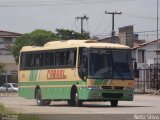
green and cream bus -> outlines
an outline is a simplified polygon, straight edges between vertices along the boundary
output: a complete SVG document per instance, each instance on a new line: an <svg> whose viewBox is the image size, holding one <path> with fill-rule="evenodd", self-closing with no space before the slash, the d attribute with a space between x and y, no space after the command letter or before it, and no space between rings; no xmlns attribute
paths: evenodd
<svg viewBox="0 0 160 120"><path fill-rule="evenodd" d="M131 49L127 46L117 44L105 43L94 40L68 40L66 41L58 41L50 42L46 43L43 47L31 46L26 46L21 49L20 53L19 76L19 96L26 98L32 99L36 99L37 105L42 106L49 105L53 101L67 101L69 106L81 106L82 102L89 101L111 101L111 106L115 107L118 105L118 101L133 101L134 84Z"/></svg>

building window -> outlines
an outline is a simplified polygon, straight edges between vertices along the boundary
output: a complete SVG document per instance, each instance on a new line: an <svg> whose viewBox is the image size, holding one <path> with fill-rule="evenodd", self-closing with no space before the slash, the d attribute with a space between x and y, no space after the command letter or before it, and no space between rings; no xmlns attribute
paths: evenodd
<svg viewBox="0 0 160 120"><path fill-rule="evenodd" d="M10 37L5 37L4 39L4 43L10 44L12 42L12 38Z"/></svg>
<svg viewBox="0 0 160 120"><path fill-rule="evenodd" d="M145 61L145 50L138 50L138 62L140 63L144 63Z"/></svg>

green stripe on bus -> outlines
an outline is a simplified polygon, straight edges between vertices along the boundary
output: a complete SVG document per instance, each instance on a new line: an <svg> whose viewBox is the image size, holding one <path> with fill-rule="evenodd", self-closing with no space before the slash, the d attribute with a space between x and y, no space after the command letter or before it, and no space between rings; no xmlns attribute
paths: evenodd
<svg viewBox="0 0 160 120"><path fill-rule="evenodd" d="M36 81L37 77L38 70L31 70L30 74L29 81Z"/></svg>
<svg viewBox="0 0 160 120"><path fill-rule="evenodd" d="M37 82L27 81L29 82L20 82L18 83L20 87L21 86L27 86L40 85L71 85L75 84L75 86L78 82L78 85L86 85L86 82L82 81L45 81L41 82L43 81L39 82L41 81Z"/></svg>

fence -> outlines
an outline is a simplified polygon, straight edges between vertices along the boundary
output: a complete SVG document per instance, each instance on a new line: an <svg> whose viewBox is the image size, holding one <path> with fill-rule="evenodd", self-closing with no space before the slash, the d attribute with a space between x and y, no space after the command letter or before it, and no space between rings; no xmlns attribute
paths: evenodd
<svg viewBox="0 0 160 120"><path fill-rule="evenodd" d="M135 79L135 92L142 93L150 93L160 89L160 69L139 69L139 78L137 79Z"/></svg>

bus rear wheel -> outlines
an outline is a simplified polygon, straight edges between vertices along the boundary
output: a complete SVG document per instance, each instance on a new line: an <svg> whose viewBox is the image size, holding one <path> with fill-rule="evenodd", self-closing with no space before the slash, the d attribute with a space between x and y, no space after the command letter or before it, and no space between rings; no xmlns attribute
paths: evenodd
<svg viewBox="0 0 160 120"><path fill-rule="evenodd" d="M111 107L117 107L118 105L118 100L113 100L109 101L111 102Z"/></svg>
<svg viewBox="0 0 160 120"><path fill-rule="evenodd" d="M46 100L42 99L41 90L39 89L37 90L36 91L36 102L38 106L46 106L50 104L51 102L51 100Z"/></svg>

